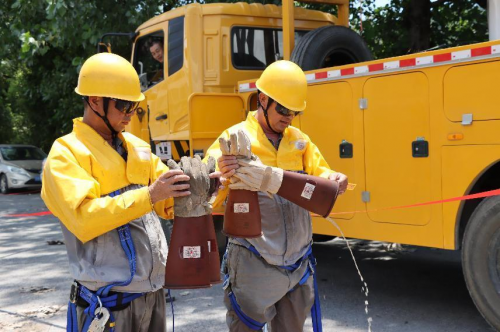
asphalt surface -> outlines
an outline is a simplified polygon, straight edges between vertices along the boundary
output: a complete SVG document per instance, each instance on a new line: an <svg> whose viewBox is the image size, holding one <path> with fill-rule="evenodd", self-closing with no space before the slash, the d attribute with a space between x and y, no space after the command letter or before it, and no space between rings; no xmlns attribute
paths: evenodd
<svg viewBox="0 0 500 332"><path fill-rule="evenodd" d="M415 247L397 246L379 242L351 241L358 264L369 289L368 299L361 290L362 285L349 253L343 241L337 240L313 245L318 264L318 277L323 317L323 331L368 331L368 317L372 318L371 331L390 332L438 332L455 331L472 332L493 331L479 314L470 298L463 279L459 252L454 252ZM0 331L64 331L66 324L66 310L71 279L69 275L65 248L57 219L51 215L23 217L10 217L9 214L42 212L46 209L38 193L19 192L13 195L0 195ZM210 289L174 291L175 331L204 332L215 332L226 331L221 284ZM168 331L172 331L172 314L168 306ZM309 318L303 331L312 331L311 323ZM368 314L365 313L365 301L368 301Z"/></svg>

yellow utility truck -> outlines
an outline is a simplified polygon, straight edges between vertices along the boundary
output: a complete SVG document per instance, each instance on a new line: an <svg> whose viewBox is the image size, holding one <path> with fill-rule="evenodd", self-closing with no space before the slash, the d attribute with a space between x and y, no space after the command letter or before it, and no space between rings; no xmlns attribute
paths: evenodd
<svg viewBox="0 0 500 332"><path fill-rule="evenodd" d="M348 175L350 182L358 183L355 190L346 192L336 203L332 215L347 237L392 242L462 251L463 270L470 293L479 310L491 325L500 331L500 196L433 204L421 204L497 190L500 186L500 108L497 103L497 83L500 78L500 40L479 44L306 72L309 84L306 111L294 123L315 142L332 168ZM256 92L255 80L239 82L238 88L246 111L253 108L251 101ZM335 236L340 234L329 222L318 216L313 216L313 233ZM214 106L209 110L223 119L228 112L237 112L239 108L219 110Z"/></svg>
<svg viewBox="0 0 500 332"><path fill-rule="evenodd" d="M128 129L145 140L151 140L157 154L165 159L203 153L224 129L244 119L246 112L256 109L256 80L267 65L281 58L293 60L305 69L309 85L307 110L292 123L309 135L323 153L332 168L348 175L350 181L357 184L355 190L349 191L338 200L332 215L348 237L462 251L465 280L477 308L493 327L500 331L500 196L423 205L406 208L394 208L490 191L500 188L500 112L497 92L500 75L500 41L495 41L374 61L361 38L348 28L348 0L330 0L312 1L339 5L338 16L294 7L292 0L283 0L283 6L240 3L232 4L191 4L157 16L139 27L134 36L132 62L140 75L142 87L147 98ZM313 216L314 234L334 237L340 234L326 219ZM498 11L497 5L492 1L489 8Z"/></svg>
<svg viewBox="0 0 500 332"><path fill-rule="evenodd" d="M155 152L163 159L177 159L190 153L203 154L204 149L228 126L244 118L245 114L239 97L219 99L219 94L227 95L236 92L236 83L242 80L256 78L269 64L290 54L290 44L282 41L289 39L288 34L293 33L295 41L299 42L306 33L321 27L334 28L328 33L339 34L335 29L340 29L341 38L349 40L349 47L345 50L334 50L325 56L339 53L334 58L340 60L324 60L321 67L370 60L371 54L362 40L357 34L345 27L348 23L348 0L335 0L339 5L339 18L326 13L288 6L289 16L294 17L295 31L283 30L282 10L279 6L242 3L192 4L172 10L151 19L140 26L133 35L134 40L132 62L140 76L142 89L147 98L139 110L138 115L127 129L147 141L151 139ZM227 119L217 119L202 111L207 118L194 117L190 110L201 105L214 103L223 108L239 106L240 112ZM201 129L207 140L205 146L195 149L191 147L192 131L198 123L204 128L207 120L213 136Z"/></svg>

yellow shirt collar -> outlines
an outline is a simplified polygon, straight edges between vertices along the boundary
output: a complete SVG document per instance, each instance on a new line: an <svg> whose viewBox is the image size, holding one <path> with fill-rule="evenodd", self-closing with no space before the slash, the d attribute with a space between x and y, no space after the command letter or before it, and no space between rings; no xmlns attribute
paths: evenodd
<svg viewBox="0 0 500 332"><path fill-rule="evenodd" d="M91 127L87 124L83 122L83 117L80 117L73 119L73 128L74 132L78 135L83 135L87 139L95 143L103 143L101 144L107 143L105 139ZM124 149L128 149L127 148L126 140L121 132L118 134L118 138L122 141ZM114 149L111 145L110 147Z"/></svg>
<svg viewBox="0 0 500 332"><path fill-rule="evenodd" d="M260 124L256 118L257 112L259 111L252 111L247 114L247 116L246 120L251 127L251 128L256 129L258 134L263 136L267 138ZM289 128L286 128L283 133L281 133L283 137L287 136L289 132Z"/></svg>

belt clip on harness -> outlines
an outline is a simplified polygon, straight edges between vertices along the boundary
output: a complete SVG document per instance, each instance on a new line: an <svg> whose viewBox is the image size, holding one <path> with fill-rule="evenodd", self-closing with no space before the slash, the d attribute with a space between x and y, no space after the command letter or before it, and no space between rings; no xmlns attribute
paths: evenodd
<svg viewBox="0 0 500 332"><path fill-rule="evenodd" d="M322 332L321 312L319 294L315 270L317 263L313 255L311 246L310 244L305 254L295 264L287 266L278 266L292 272L299 268L304 259L309 258L308 267L298 284L303 285L311 275L313 275L314 285L314 292L315 298L314 303L311 309L311 314L313 329L314 332ZM224 277L223 289L229 288L229 292L228 295L232 306L235 312L241 321L252 330L261 331L266 324L254 320L243 312L238 304L235 296L230 287L229 274L225 265L227 261L228 247L224 255L224 262L222 266ZM254 246L247 247L242 246L261 258L260 254ZM293 292L294 288L288 291Z"/></svg>
<svg viewBox="0 0 500 332"><path fill-rule="evenodd" d="M90 305L85 310L86 317L82 332L87 332L91 323L95 319L100 319L102 316L102 306L109 310L110 332L115 332L115 319L110 309L120 304L126 304L141 296L145 293L121 293L109 295L111 288L118 286L126 286L130 284L136 272L136 253L131 234L130 228L128 224L117 228L122 247L128 259L131 277L127 280L122 282L115 282L109 285L101 287L95 293L84 286L79 284L75 281L71 288L70 300L68 305L67 322L67 332L78 332L78 326L76 306L77 297L84 299ZM118 190L108 195L113 198L121 193Z"/></svg>

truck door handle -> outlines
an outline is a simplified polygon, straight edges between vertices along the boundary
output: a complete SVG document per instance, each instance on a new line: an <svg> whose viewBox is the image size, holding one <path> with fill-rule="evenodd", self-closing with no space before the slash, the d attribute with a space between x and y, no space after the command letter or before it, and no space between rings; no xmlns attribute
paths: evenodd
<svg viewBox="0 0 500 332"><path fill-rule="evenodd" d="M345 140L343 140L341 144L339 146L339 150L340 158L353 158L353 144Z"/></svg>
<svg viewBox="0 0 500 332"><path fill-rule="evenodd" d="M412 155L414 158L429 157L429 145L428 141L426 141L424 137L418 137L417 140L413 141L412 144Z"/></svg>
<svg viewBox="0 0 500 332"><path fill-rule="evenodd" d="M168 117L168 115L167 114L164 114L160 115L156 117L156 121L166 120Z"/></svg>

